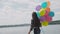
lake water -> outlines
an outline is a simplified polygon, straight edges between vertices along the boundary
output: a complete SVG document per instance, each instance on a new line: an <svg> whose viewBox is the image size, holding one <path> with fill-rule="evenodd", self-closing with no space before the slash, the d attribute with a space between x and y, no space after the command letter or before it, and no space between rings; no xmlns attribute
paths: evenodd
<svg viewBox="0 0 60 34"><path fill-rule="evenodd" d="M21 27L14 27L4 28L0 28L0 34L27 34L30 28L30 26L25 26ZM49 25L46 27L42 27L42 29L41 34L60 34L60 25ZM30 33L33 34L33 31Z"/></svg>

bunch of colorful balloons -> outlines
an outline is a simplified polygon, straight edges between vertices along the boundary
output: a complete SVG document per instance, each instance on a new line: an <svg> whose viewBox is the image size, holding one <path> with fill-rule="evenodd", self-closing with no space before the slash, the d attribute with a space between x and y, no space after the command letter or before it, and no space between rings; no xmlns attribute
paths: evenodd
<svg viewBox="0 0 60 34"><path fill-rule="evenodd" d="M51 5L50 1L45 1L47 2L44 2L40 5L36 6L35 10L38 11L36 13L38 18L39 18L42 25L43 26L48 26L48 23L52 21L52 17L54 17L54 12L50 10L50 3Z"/></svg>

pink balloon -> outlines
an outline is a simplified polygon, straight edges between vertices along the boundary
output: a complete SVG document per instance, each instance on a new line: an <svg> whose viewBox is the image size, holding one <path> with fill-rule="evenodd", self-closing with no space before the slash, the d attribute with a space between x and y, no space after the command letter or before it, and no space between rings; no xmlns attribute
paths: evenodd
<svg viewBox="0 0 60 34"><path fill-rule="evenodd" d="M48 16L45 16L46 20L49 22L53 21L52 20L52 17Z"/></svg>
<svg viewBox="0 0 60 34"><path fill-rule="evenodd" d="M45 16L48 16L49 12L47 11L46 10Z"/></svg>

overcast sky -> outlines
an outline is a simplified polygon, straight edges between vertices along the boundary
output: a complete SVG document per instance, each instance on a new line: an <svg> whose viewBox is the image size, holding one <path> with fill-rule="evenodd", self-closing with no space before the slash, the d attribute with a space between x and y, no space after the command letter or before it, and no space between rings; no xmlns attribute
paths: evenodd
<svg viewBox="0 0 60 34"><path fill-rule="evenodd" d="M4 25L17 24L23 24L30 23L31 18L31 14L34 10L35 7L45 1L46 0L0 0L0 25ZM51 11L54 11L55 15L53 18L53 21L58 20L60 20L60 0L50 0L51 4L50 9L51 7Z"/></svg>

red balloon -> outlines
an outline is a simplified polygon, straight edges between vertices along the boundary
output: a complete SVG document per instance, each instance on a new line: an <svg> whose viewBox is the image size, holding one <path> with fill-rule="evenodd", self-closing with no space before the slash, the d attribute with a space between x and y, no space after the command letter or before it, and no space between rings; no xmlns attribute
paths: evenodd
<svg viewBox="0 0 60 34"><path fill-rule="evenodd" d="M52 21L52 17L51 17L47 15L46 17L45 15L45 17L48 22L51 22Z"/></svg>
<svg viewBox="0 0 60 34"><path fill-rule="evenodd" d="M47 11L46 10L45 16L48 16L49 12Z"/></svg>

